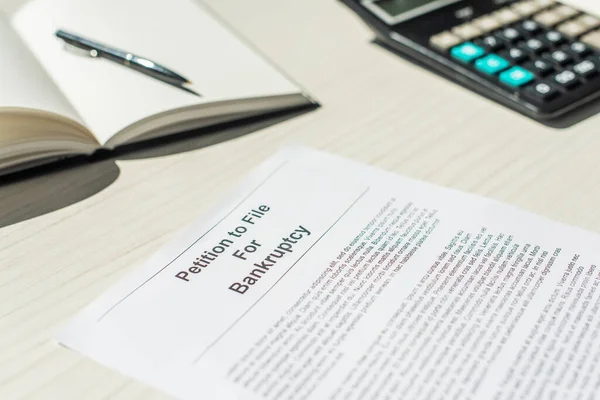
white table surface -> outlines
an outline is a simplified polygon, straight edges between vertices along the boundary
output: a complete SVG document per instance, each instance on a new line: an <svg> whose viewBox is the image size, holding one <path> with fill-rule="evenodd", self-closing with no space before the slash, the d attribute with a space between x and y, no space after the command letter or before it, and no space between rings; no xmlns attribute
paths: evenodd
<svg viewBox="0 0 600 400"><path fill-rule="evenodd" d="M0 399L161 399L169 397L55 344L52 336L67 319L142 261L176 232L213 205L250 169L286 143L302 143L416 178L493 198L600 233L600 116L594 116L565 130L546 127L476 95L407 62L370 43L372 35L350 11L336 1L314 0L289 1L273 0L209 0L214 9L299 82L322 103L321 109L214 146L150 158L109 160L78 168L25 179L0 187L0 283Z"/></svg>

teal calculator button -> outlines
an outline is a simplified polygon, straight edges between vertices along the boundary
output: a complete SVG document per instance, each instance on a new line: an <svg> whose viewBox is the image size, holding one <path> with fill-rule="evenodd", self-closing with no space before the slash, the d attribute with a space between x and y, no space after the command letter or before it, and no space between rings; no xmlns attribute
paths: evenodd
<svg viewBox="0 0 600 400"><path fill-rule="evenodd" d="M514 87L519 87L524 85L530 82L534 79L534 75L530 71L518 66L512 68L501 73L499 77L501 82Z"/></svg>
<svg viewBox="0 0 600 400"><path fill-rule="evenodd" d="M486 54L485 53L484 49L476 45L471 42L466 42L462 44L451 49L451 53L452 57L464 62L468 63Z"/></svg>
<svg viewBox="0 0 600 400"><path fill-rule="evenodd" d="M491 54L487 56L477 60L475 63L476 68L481 71L487 74L492 75L504 70L510 66L510 62L503 58L495 54Z"/></svg>

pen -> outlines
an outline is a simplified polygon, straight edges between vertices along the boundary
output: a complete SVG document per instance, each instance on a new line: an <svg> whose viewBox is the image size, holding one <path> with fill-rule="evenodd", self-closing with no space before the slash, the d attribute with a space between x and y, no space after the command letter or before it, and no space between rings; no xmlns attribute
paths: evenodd
<svg viewBox="0 0 600 400"><path fill-rule="evenodd" d="M190 89L182 87L181 85L191 83L188 79L177 73L155 62L143 57L135 55L126 51L110 47L62 30L57 30L54 34L68 44L88 52L90 56L109 60L127 67L167 83L178 87L194 94L199 95Z"/></svg>

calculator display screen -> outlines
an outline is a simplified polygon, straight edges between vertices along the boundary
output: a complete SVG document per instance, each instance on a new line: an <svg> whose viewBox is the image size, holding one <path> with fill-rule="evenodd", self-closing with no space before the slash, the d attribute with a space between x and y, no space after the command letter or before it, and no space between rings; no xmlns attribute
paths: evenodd
<svg viewBox="0 0 600 400"><path fill-rule="evenodd" d="M375 0L368 3L371 3L369 8L386 20L404 20L418 16L447 4L453 3L460 0Z"/></svg>

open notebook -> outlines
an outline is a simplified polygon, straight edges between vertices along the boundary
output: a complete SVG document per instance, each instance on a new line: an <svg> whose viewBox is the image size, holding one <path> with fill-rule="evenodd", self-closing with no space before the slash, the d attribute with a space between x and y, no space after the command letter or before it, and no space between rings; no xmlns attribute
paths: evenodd
<svg viewBox="0 0 600 400"><path fill-rule="evenodd" d="M154 138L189 129L207 126L312 103L298 86L223 26L212 13L196 0L149 1L145 0L33 0L10 13L0 14L0 47L3 53L0 59L0 172L48 161L68 155L89 154L100 148L113 148L120 145ZM64 43L53 34L58 29L63 29L104 44L145 57L182 74L193 83L187 87L202 95L200 97L124 66L104 59L85 56L67 50Z"/></svg>

